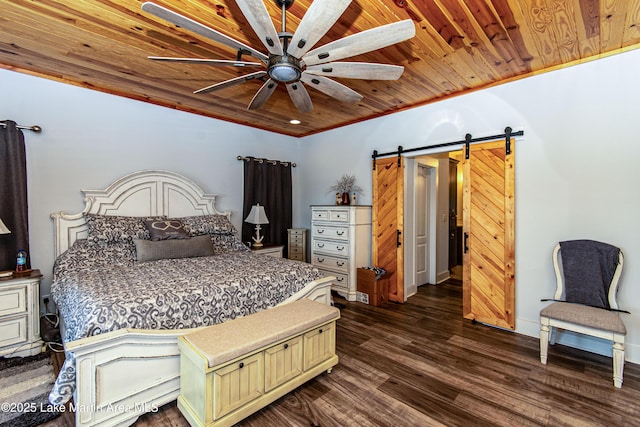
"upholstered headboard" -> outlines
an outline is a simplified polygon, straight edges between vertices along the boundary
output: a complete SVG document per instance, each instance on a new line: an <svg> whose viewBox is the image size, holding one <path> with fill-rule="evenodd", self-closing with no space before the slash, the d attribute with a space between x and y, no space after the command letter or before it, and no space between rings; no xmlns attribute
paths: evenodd
<svg viewBox="0 0 640 427"><path fill-rule="evenodd" d="M74 214L69 214L63 211L50 214L54 221L55 253L56 258L70 247L76 240L87 237L87 226L84 214L89 213L107 215L136 216L152 216L165 215L169 217L176 217L213 214L225 215L230 218L231 213L218 211L215 205L215 195L205 194L199 186L189 179L175 172L156 170L146 170L129 174L117 180L103 190L83 190L85 206L81 212Z"/></svg>

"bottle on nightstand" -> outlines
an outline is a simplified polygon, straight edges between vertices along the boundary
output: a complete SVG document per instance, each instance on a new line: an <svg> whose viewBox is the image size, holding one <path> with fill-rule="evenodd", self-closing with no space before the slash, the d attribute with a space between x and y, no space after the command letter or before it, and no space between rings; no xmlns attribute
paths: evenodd
<svg viewBox="0 0 640 427"><path fill-rule="evenodd" d="M26 270L26 260L27 256L26 252L22 249L21 249L17 251L16 264L16 270L17 272L21 272Z"/></svg>

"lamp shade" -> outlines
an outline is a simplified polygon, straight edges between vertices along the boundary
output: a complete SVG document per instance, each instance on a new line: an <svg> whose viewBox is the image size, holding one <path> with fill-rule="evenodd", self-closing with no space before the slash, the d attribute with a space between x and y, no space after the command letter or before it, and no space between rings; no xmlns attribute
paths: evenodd
<svg viewBox="0 0 640 427"><path fill-rule="evenodd" d="M267 217L263 206L257 204L252 206L251 210L249 214L245 220L245 222L253 224L268 224L269 222Z"/></svg>
<svg viewBox="0 0 640 427"><path fill-rule="evenodd" d="M0 234L10 234L11 232L3 222L0 218Z"/></svg>

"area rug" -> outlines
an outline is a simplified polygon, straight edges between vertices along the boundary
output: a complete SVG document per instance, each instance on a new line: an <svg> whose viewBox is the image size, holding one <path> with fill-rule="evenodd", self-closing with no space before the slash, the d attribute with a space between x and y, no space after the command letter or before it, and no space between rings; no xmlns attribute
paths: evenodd
<svg viewBox="0 0 640 427"><path fill-rule="evenodd" d="M61 413L60 408L49 405L48 396L55 380L55 375L50 353L48 352L28 357L0 358L0 427L33 427L56 418Z"/></svg>

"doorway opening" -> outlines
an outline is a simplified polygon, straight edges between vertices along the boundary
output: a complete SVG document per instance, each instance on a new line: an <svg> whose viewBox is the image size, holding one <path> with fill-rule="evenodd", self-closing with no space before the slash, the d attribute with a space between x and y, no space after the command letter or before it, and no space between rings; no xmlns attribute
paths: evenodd
<svg viewBox="0 0 640 427"><path fill-rule="evenodd" d="M407 190L405 194L405 268L405 284L407 297L416 293L419 286L440 284L451 278L462 280L463 221L462 212L462 162L463 154L461 150L406 158L406 174Z"/></svg>

